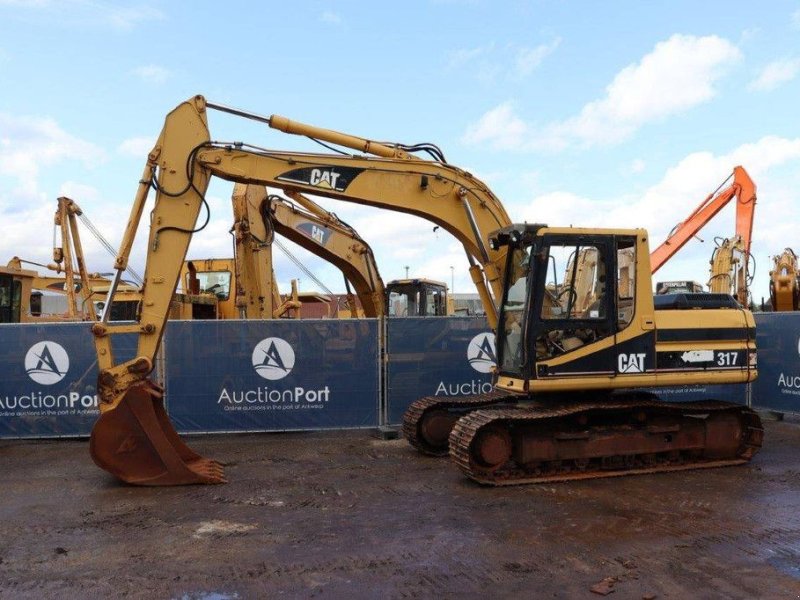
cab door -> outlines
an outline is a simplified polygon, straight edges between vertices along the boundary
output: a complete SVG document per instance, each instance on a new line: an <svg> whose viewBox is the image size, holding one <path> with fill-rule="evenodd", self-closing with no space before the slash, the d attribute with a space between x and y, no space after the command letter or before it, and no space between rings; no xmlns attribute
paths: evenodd
<svg viewBox="0 0 800 600"><path fill-rule="evenodd" d="M614 336L616 324L615 279L615 263L612 255L613 237L600 235L544 235L540 249L536 252L537 272L533 312L531 316L528 339L533 341L534 368L532 376L539 379L571 377L613 376L615 372Z"/></svg>
<svg viewBox="0 0 800 600"><path fill-rule="evenodd" d="M0 323L20 323L20 318L21 284L10 275L6 274L0 274Z"/></svg>

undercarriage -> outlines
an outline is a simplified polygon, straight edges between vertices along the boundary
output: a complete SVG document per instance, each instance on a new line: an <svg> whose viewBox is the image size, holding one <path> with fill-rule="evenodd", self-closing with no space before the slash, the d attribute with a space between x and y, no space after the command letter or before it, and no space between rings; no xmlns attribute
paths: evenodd
<svg viewBox="0 0 800 600"><path fill-rule="evenodd" d="M412 445L429 454L442 454L441 446L429 443L440 441L443 429L450 424L449 455L468 477L482 484L503 485L563 481L735 465L748 462L762 445L763 428L757 414L747 407L722 401L667 403L648 393L613 393L591 400L568 398L533 401L506 393L494 392L486 395L452 400L421 399L405 414L404 431ZM434 447L436 452L425 450L426 445Z"/></svg>

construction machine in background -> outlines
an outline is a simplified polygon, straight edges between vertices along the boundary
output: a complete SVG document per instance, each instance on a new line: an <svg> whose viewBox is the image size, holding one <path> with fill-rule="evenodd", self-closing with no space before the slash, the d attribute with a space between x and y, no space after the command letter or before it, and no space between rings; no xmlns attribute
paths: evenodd
<svg viewBox="0 0 800 600"><path fill-rule="evenodd" d="M748 460L761 444L759 418L745 407L719 402L672 405L636 388L697 383L743 383L756 378L753 315L726 296L714 296L707 310L687 311L668 307L657 313L653 303L646 232L639 230L553 229L541 226L513 226L502 205L487 186L467 172L447 163L441 151L433 144L386 144L297 123L280 116L264 117L212 103L198 95L172 110L146 163L117 259L109 298L126 265L150 187L155 188L141 310L134 325L107 323L106 312L93 327L99 362L98 391L101 415L92 431L90 449L96 464L123 480L143 486L225 482L222 465L195 453L179 439L163 408L163 390L147 378L166 326L167 308L200 213L211 177L328 197L421 216L451 232L463 244L471 264L470 271L497 336L499 365L494 393L462 399L425 398L405 425L412 440L431 428L430 416L443 422L460 417L450 437L453 456L471 477L496 484L569 477L575 471L590 476L732 464ZM212 142L206 121L209 107L255 120L278 130L361 151L364 156L276 151L243 144ZM569 293L564 307L551 290L550 265L586 248L597 249L596 300L581 314L574 317ZM117 365L110 338L131 331L138 335L137 357ZM636 281L620 287L619 251L632 252ZM632 288L633 297L619 295Z"/></svg>
<svg viewBox="0 0 800 600"><path fill-rule="evenodd" d="M43 264L25 260L15 256L9 262L6 268L0 268L0 323L42 322L88 320L97 320L92 298L94 287L110 284L110 280L95 273L90 274L86 268L77 220L84 213L76 203L68 197L59 197L54 217L55 239L60 237L61 245L53 245L53 263ZM62 314L48 314L42 311L42 291L58 293L66 298L66 311ZM57 273L58 277L40 275L35 271L23 268L23 264L41 267Z"/></svg>
<svg viewBox="0 0 800 600"><path fill-rule="evenodd" d="M751 307L751 298L750 287L754 273L754 269L750 264L753 257L745 247L745 242L741 235L736 235L730 238L719 238L715 240L716 245L710 263L710 278L707 285L710 292L728 294L745 306Z"/></svg>
<svg viewBox="0 0 800 600"><path fill-rule="evenodd" d="M697 281L687 280L675 280L677 281L658 282L656 285L656 295L683 293L687 293L691 294L702 293L705 291L703 285Z"/></svg>
<svg viewBox="0 0 800 600"><path fill-rule="evenodd" d="M423 279L395 280L384 286L371 248L352 227L308 197L298 192L289 191L286 198L268 192L265 186L236 184L232 197L235 221L231 231L234 235L235 259L193 259L185 262L181 275L181 287L194 293L211 293L219 298L219 318L267 319L291 316L299 319L301 305L315 303L326 305L322 317L440 316L453 313L452 306L448 312L448 298L445 283ZM292 294L286 298L280 297L273 265L273 246L277 246L311 278L316 279L293 254L275 239L275 233L337 267L342 273L346 289L344 310L339 305L339 298L317 280L329 295L304 292L298 293L294 281Z"/></svg>
<svg viewBox="0 0 800 600"><path fill-rule="evenodd" d="M786 248L780 255L773 257L773 267L770 273L770 285L769 289L771 306L773 311L795 311L800 310L800 271L798 271L798 257L791 248Z"/></svg>
<svg viewBox="0 0 800 600"><path fill-rule="evenodd" d="M651 255L653 275L735 197L736 201L735 232L731 238L718 238L710 263L711 267L708 285L711 292L732 294L743 305L750 306L750 296L749 287L754 269L751 268L751 243L756 201L756 185L742 166L736 166L730 176L713 192L706 197L689 216L672 230L665 241L654 250ZM658 282L663 287L676 286L676 282Z"/></svg>
<svg viewBox="0 0 800 600"><path fill-rule="evenodd" d="M453 303L448 294L446 284L442 282L423 278L415 278L411 279L402 279L390 281L386 286L385 299L388 317L412 317L447 316L455 314Z"/></svg>

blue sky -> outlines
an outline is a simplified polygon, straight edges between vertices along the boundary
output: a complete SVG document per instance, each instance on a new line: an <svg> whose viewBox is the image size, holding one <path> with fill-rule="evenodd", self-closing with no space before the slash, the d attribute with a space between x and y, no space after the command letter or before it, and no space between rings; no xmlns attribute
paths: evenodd
<svg viewBox="0 0 800 600"><path fill-rule="evenodd" d="M257 3L162 2L114 3L101 0L0 0L0 215L5 226L0 242L0 262L16 254L42 263L50 258L51 217L56 197L65 193L77 201L114 246L119 242L145 158L169 109L194 94L263 114L279 113L294 119L379 140L437 143L451 162L482 177L500 197L513 220L568 225L649 228L652 240L659 241L740 163L750 172L759 189L753 250L756 259L755 298L766 297L770 257L791 245L798 251L800 136L796 108L800 87L800 2L771 2L757 8L750 2L507 2L440 0L398 3L332 2ZM447 234L418 219L326 200L322 203L357 228L374 249L385 281L409 273L449 281L455 266L455 292L472 291L461 247ZM693 279L706 283L714 237L733 234L733 211L726 210L659 273L656 279ZM214 182L209 193L213 212L211 226L192 241L190 257L230 255L230 183ZM318 150L312 144L213 112L210 124L213 138L240 140L273 148ZM296 253L332 290L344 289L338 271L297 249ZM84 233L90 269L108 271L113 261ZM314 286L278 253L278 279L287 290L290 278L301 277L301 290ZM132 264L143 265L142 243L136 245Z"/></svg>

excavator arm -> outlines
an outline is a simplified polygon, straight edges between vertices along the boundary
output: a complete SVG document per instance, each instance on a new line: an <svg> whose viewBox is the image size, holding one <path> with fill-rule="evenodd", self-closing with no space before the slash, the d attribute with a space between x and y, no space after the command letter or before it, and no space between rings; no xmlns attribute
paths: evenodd
<svg viewBox="0 0 800 600"><path fill-rule="evenodd" d="M67 300L67 312L65 316L66 320L97 319L92 300L94 286L108 285L109 280L95 273L89 273L86 267L77 220L83 213L77 203L67 197L58 197L57 208L54 215L54 229L60 233L61 245L53 247L53 263L43 264L25 260L15 256L7 264L9 269L22 272L22 263L40 266L59 274L63 273L63 277L45 276L37 275L29 280L31 290L45 290L64 294ZM30 300L26 297L23 303L27 305Z"/></svg>
<svg viewBox="0 0 800 600"><path fill-rule="evenodd" d="M264 191L266 213L277 233L337 267L343 273L346 282L352 283L366 317L379 317L385 315L385 289L370 246L350 227L309 198L297 192L287 192L295 204L275 195L269 195Z"/></svg>
<svg viewBox="0 0 800 600"><path fill-rule="evenodd" d="M677 225L664 242L650 254L652 274L654 274L678 251L708 223L731 199L736 198L736 225L735 235L741 239L740 244L747 257L750 253L754 213L756 202L756 186L743 167L737 165L731 175L694 210L684 221ZM732 179L730 184L723 188Z"/></svg>
<svg viewBox="0 0 800 600"><path fill-rule="evenodd" d="M511 223L506 211L487 186L467 172L446 163L434 146L403 147L378 143L348 135L295 123L282 117L262 117L207 102L198 95L171 111L145 166L115 264L116 271L101 320L93 327L100 371L98 381L101 415L93 430L90 447L95 463L127 482L146 485L168 485L192 483L223 483L222 466L191 451L178 437L163 408L163 391L148 378L163 335L169 306L192 235L205 227L196 225L202 210L208 211L205 195L212 175L238 183L275 187L289 193L308 193L416 215L436 223L461 241L471 263L470 271L493 327L498 323L494 299L501 298L506 248L493 249L488 242L490 233ZM264 122L276 129L355 149L375 156L361 156L273 151L237 143L226 144L211 141L206 116L209 107ZM157 191L152 213L141 307L136 324L109 324L108 317L113 294L128 263L129 256L151 186ZM129 332L138 333L137 357L120 365L114 360L111 335ZM438 160L422 160L411 153L424 149Z"/></svg>
<svg viewBox="0 0 800 600"><path fill-rule="evenodd" d="M711 261L710 278L708 284L709 292L731 294L742 304L746 306L750 305L748 260L750 256L744 247L745 242L739 234L731 238L718 239Z"/></svg>

